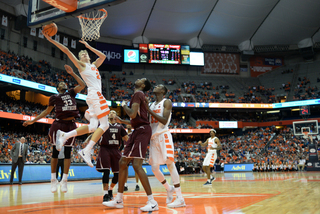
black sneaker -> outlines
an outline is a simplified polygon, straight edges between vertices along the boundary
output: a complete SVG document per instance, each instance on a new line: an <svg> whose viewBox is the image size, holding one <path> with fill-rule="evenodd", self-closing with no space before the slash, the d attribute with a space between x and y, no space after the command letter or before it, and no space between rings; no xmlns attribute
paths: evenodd
<svg viewBox="0 0 320 214"><path fill-rule="evenodd" d="M113 200L111 199L109 194L105 194L103 198L103 202L107 202Z"/></svg>
<svg viewBox="0 0 320 214"><path fill-rule="evenodd" d="M212 183L207 181L205 184L202 185L206 186L213 184Z"/></svg>
<svg viewBox="0 0 320 214"><path fill-rule="evenodd" d="M212 177L210 180L211 184L212 182L213 181L215 180L215 177Z"/></svg>
<svg viewBox="0 0 320 214"><path fill-rule="evenodd" d="M108 190L108 194L110 198L110 200L113 200L113 191L112 190Z"/></svg>
<svg viewBox="0 0 320 214"><path fill-rule="evenodd" d="M135 191L139 191L140 189L139 185L136 185Z"/></svg>
<svg viewBox="0 0 320 214"><path fill-rule="evenodd" d="M128 191L128 186L124 186L124 191Z"/></svg>

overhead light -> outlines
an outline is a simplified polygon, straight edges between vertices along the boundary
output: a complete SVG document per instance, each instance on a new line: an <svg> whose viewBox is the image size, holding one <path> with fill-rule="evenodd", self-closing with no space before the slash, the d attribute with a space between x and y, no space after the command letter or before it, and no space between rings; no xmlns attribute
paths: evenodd
<svg viewBox="0 0 320 214"><path fill-rule="evenodd" d="M281 111L279 110L274 110L272 111L267 111L267 114L272 113L279 113Z"/></svg>
<svg viewBox="0 0 320 214"><path fill-rule="evenodd" d="M291 109L291 111L299 111L301 109L298 108L294 108L296 109Z"/></svg>

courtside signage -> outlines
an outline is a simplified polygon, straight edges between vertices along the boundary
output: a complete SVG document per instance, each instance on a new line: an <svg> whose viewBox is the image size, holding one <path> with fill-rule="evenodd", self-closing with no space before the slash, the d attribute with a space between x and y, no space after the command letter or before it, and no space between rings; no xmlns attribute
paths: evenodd
<svg viewBox="0 0 320 214"><path fill-rule="evenodd" d="M49 182L51 178L51 168L50 164L25 164L23 174L22 182ZM98 172L95 168L91 168L84 164L71 164L68 177L68 180L76 180L97 179L101 179L102 173ZM11 170L11 164L0 164L0 184L8 184L10 180ZM148 176L152 176L154 175L151 169L151 165L143 165L142 167ZM160 168L161 172L165 175L169 175L170 173L166 165L161 165ZM134 177L135 173L131 164L128 168L128 177ZM14 176L14 182L18 181L17 175L18 174L16 169ZM113 173L111 173L110 177L113 178Z"/></svg>
<svg viewBox="0 0 320 214"><path fill-rule="evenodd" d="M255 165L252 164L225 164L224 167L224 172L236 172L251 171L253 170L253 166Z"/></svg>

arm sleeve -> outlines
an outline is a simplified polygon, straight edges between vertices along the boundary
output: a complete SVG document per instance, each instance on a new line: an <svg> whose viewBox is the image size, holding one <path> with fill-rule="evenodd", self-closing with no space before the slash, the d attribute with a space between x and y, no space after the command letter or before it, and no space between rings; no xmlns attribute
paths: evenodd
<svg viewBox="0 0 320 214"><path fill-rule="evenodd" d="M56 98L56 96L54 95L52 95L49 100L49 106L55 106Z"/></svg>

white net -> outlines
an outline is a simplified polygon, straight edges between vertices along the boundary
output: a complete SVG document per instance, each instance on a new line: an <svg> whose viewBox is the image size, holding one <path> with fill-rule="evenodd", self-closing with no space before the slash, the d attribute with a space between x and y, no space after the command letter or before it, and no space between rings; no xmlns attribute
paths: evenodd
<svg viewBox="0 0 320 214"><path fill-rule="evenodd" d="M100 28L107 16L107 12L105 9L101 9L99 10L91 11L91 12L78 16L82 31L82 35L81 39L85 40L86 41L91 41L99 39L100 35Z"/></svg>

